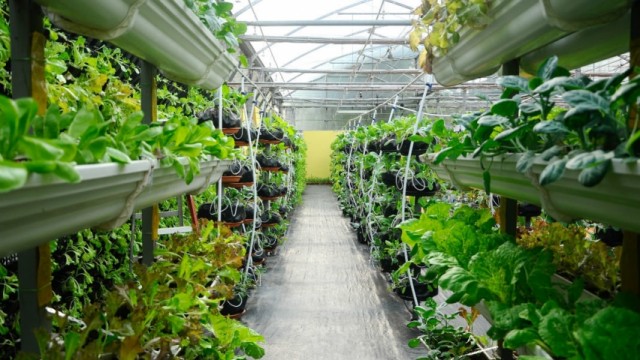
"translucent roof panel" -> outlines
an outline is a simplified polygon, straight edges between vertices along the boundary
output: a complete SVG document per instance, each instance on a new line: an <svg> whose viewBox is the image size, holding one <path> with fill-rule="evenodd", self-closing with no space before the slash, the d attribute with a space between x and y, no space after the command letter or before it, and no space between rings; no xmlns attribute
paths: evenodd
<svg viewBox="0 0 640 360"><path fill-rule="evenodd" d="M363 53L366 49L379 44L393 46L406 39L410 30L411 13L418 4L415 0L354 0L350 1L338 0L308 1L276 0L236 0L235 5L237 19L250 23L246 35L265 67L274 68L305 69L353 69L366 60ZM307 82L319 78L322 74L314 73L272 72L272 81L285 81ZM337 63L327 64L331 61L349 54L355 54L352 59ZM331 22L333 26L315 26L313 23L322 23ZM280 26L271 26L270 22L280 22ZM390 22L393 22L394 26L384 26ZM357 24L366 20L366 25ZM306 26L297 26L302 22ZM284 37L289 39L284 43Z"/></svg>

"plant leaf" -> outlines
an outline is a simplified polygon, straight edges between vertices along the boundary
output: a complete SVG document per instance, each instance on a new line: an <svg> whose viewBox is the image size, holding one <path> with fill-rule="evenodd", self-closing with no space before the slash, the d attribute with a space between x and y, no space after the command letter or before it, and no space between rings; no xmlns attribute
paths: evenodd
<svg viewBox="0 0 640 360"><path fill-rule="evenodd" d="M572 90L563 94L562 97L568 104L574 107L578 107L579 106L585 109L593 110L597 110L601 111L605 113L610 113L610 108L609 101L603 97L597 94L591 92L587 90Z"/></svg>
<svg viewBox="0 0 640 360"><path fill-rule="evenodd" d="M605 152L601 150L596 150L594 151L581 153L575 156L568 161L566 165L567 168L572 170L583 169L595 166L605 161L612 159L614 156L613 152Z"/></svg>
<svg viewBox="0 0 640 360"><path fill-rule="evenodd" d="M552 162L546 166L543 170L540 175L539 181L542 186L548 185L554 182L560 178L564 172L564 170L568 160L563 158L564 159L559 159Z"/></svg>
<svg viewBox="0 0 640 360"><path fill-rule="evenodd" d="M519 76L511 75L503 76L497 79L496 84L504 88L513 89L523 93L529 93L529 81Z"/></svg>
<svg viewBox="0 0 640 360"><path fill-rule="evenodd" d="M578 181L584 186L591 187L596 185L601 182L607 173L611 164L611 160L609 159L595 166L586 168L581 171L578 177Z"/></svg>
<svg viewBox="0 0 640 360"><path fill-rule="evenodd" d="M539 133L549 134L568 133L569 131L564 124L558 121L551 120L549 121L542 121L538 123L533 127L533 131Z"/></svg>
<svg viewBox="0 0 640 360"><path fill-rule="evenodd" d="M26 183L28 176L28 172L23 164L15 163L7 161L0 161L0 193L20 188Z"/></svg>
<svg viewBox="0 0 640 360"><path fill-rule="evenodd" d="M511 99L501 99L493 104L491 107L491 112L496 115L504 116L505 117L512 118L516 116L519 108L517 102Z"/></svg>
<svg viewBox="0 0 640 360"><path fill-rule="evenodd" d="M532 151L528 151L521 155L516 164L516 170L521 173L525 173L526 172L533 166L535 158L535 153Z"/></svg>
<svg viewBox="0 0 640 360"><path fill-rule="evenodd" d="M508 332L504 339L504 345L506 348L513 349L530 344L534 342L539 339L539 336L535 330L531 328L526 328L524 329L515 329Z"/></svg>
<svg viewBox="0 0 640 360"><path fill-rule="evenodd" d="M486 115L481 117L478 121L478 125L489 127L493 127L501 125L509 122L510 120L507 118L502 116L496 115Z"/></svg>

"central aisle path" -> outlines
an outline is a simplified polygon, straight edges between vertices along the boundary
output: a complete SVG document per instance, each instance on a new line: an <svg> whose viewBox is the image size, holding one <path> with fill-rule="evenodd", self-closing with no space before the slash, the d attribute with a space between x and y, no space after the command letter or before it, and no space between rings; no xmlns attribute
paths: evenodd
<svg viewBox="0 0 640 360"><path fill-rule="evenodd" d="M386 289L388 285L379 271L370 264L367 247L358 244L346 218L342 217L337 201L329 186L312 186L307 187L304 195L303 204L296 212L291 224L287 241L279 250L279 254L267 260L268 271L263 275L262 285L251 295L243 321L266 338L266 360L339 360L344 359L381 360L416 359L421 353L408 348L407 341L416 334L405 327L410 315L402 303Z"/></svg>

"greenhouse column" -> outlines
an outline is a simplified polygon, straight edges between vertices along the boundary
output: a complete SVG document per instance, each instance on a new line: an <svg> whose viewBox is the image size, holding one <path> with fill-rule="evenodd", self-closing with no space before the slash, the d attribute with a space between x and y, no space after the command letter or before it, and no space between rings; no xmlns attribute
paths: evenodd
<svg viewBox="0 0 640 360"><path fill-rule="evenodd" d="M157 115L157 89L155 77L156 73L155 66L143 60L141 71L141 105L144 116L143 122L148 124L156 121ZM142 210L142 236L143 264L150 265L153 263L155 242L158 238L159 216L159 209L157 204Z"/></svg>
<svg viewBox="0 0 640 360"><path fill-rule="evenodd" d="M640 234L624 231L623 250L621 261L621 272L622 290L640 295ZM631 12L630 55L630 66L632 69L640 67L640 1L636 0L633 5ZM636 123L638 120L638 107L633 107L630 112L629 123L629 127L633 129L637 128ZM640 76L636 73L632 73L631 77Z"/></svg>
<svg viewBox="0 0 640 360"><path fill-rule="evenodd" d="M46 39L43 33L42 23L43 19L41 8L30 0L9 0L10 18L12 77L13 98L33 97L38 103L40 115L45 115L47 100L44 72L45 59L44 54ZM37 247L19 252L18 257L19 296L20 308L21 350L28 353L39 353L35 331L39 329L49 331L50 325L45 314L45 306L52 300L51 275L51 257L49 243Z"/></svg>
<svg viewBox="0 0 640 360"><path fill-rule="evenodd" d="M500 228L502 232L515 237L517 229L517 201L511 198L501 197L498 212L499 216L498 216ZM515 59L503 64L502 75L519 75L519 59ZM513 353L511 350L503 348L502 341L499 341L499 358L504 360L507 359L513 359Z"/></svg>

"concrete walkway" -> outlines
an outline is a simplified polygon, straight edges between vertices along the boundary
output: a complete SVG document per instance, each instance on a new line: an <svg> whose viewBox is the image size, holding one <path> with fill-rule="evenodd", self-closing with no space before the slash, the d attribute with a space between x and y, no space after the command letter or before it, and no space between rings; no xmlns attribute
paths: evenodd
<svg viewBox="0 0 640 360"><path fill-rule="evenodd" d="M405 327L410 315L402 302L388 290L388 284L380 272L369 262L368 247L358 244L346 218L342 217L337 201L329 186L309 185L305 192L302 205L295 211L286 243L278 249L278 254L267 259L267 271L262 278L262 285L254 292L249 300L243 322L265 336L266 360L337 360L346 359L383 360L414 359L424 354L424 349L416 350L408 348L407 341L419 334Z"/></svg>

